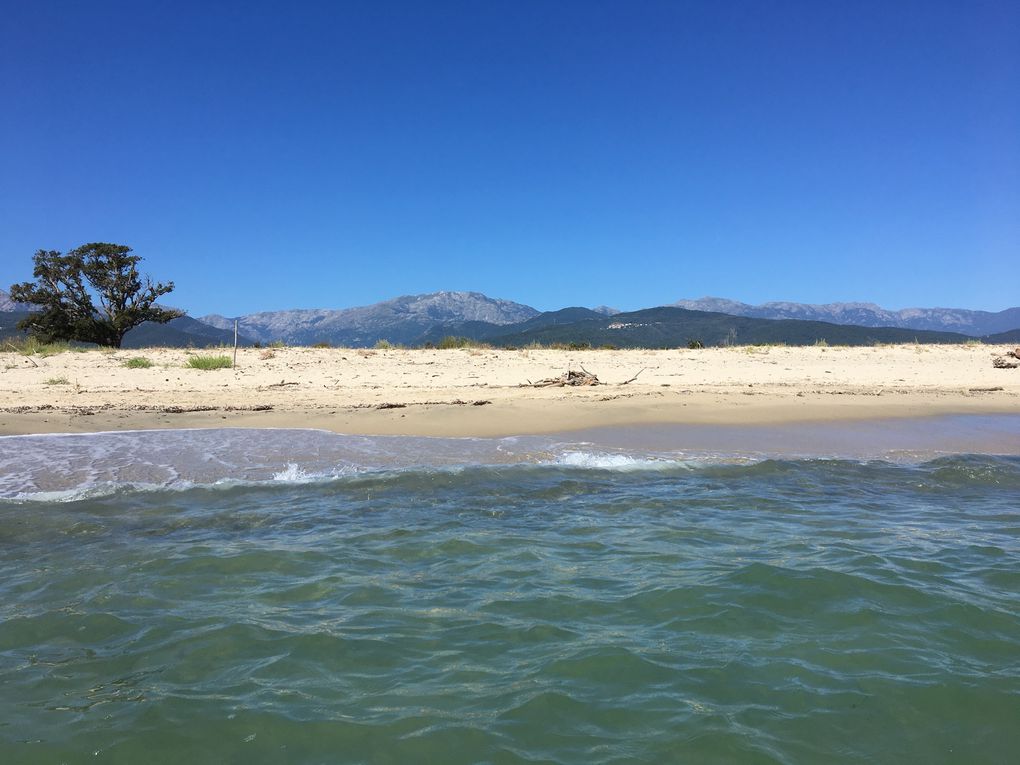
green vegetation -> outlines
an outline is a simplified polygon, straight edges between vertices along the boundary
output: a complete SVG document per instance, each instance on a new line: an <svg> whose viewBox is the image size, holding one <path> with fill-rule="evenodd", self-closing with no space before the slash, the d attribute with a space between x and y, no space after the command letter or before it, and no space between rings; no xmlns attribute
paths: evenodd
<svg viewBox="0 0 1020 765"><path fill-rule="evenodd" d="M137 369L142 368L149 368L153 366L152 362L148 359L144 357L133 357L123 362L123 366L127 368Z"/></svg>
<svg viewBox="0 0 1020 765"><path fill-rule="evenodd" d="M194 369L209 370L226 368L230 368L232 365L231 357L224 355L217 356L192 356L188 359L187 366Z"/></svg>
<svg viewBox="0 0 1020 765"><path fill-rule="evenodd" d="M374 347L375 349L386 350L395 348L395 346L386 339L380 339L375 343Z"/></svg>
<svg viewBox="0 0 1020 765"><path fill-rule="evenodd" d="M46 380L45 383L47 385L68 385L70 384L69 380L65 377L54 377Z"/></svg>
<svg viewBox="0 0 1020 765"><path fill-rule="evenodd" d="M448 335L441 338L436 344L426 343L425 347L429 347L443 350L450 349L466 348L479 349L490 349L494 346L488 343L468 337Z"/></svg>
<svg viewBox="0 0 1020 765"><path fill-rule="evenodd" d="M15 352L26 356L37 355L44 357L50 356L69 351L82 352L88 350L87 346L71 346L68 342L43 342L38 337L28 336L26 337L14 337L3 341L2 350Z"/></svg>
<svg viewBox="0 0 1020 765"><path fill-rule="evenodd" d="M144 322L164 323L183 315L182 311L158 307L154 301L173 290L173 283L154 283L147 277L143 280L136 267L142 258L131 254L131 247L106 243L89 243L64 254L58 251L38 250L34 257L33 275L37 281L12 285L9 292L12 300L36 305L40 307L16 325L43 341L73 340L120 348L125 333Z"/></svg>

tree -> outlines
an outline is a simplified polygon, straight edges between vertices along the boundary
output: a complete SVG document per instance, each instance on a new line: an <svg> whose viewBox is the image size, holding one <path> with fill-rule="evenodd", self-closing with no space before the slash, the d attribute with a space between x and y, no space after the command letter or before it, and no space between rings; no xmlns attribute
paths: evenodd
<svg viewBox="0 0 1020 765"><path fill-rule="evenodd" d="M174 282L156 283L138 273L137 265L141 259L128 246L105 243L89 243L62 255L59 251L38 250L34 257L33 275L37 281L11 285L10 299L42 307L19 323L18 327L29 331L45 341L74 340L119 348L126 332L146 321L163 323L184 315L182 311L156 306L156 299L172 291ZM95 305L94 298L99 300L99 308Z"/></svg>

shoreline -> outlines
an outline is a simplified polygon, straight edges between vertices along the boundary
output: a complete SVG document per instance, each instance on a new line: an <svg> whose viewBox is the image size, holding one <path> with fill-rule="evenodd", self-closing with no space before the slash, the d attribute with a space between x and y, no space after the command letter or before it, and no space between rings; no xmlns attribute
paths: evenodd
<svg viewBox="0 0 1020 765"><path fill-rule="evenodd" d="M956 415L1020 415L1020 406L1011 399L966 400L938 398L880 402L850 399L834 403L826 398L831 395L851 396L855 394L821 394L792 403L765 396L759 401L728 401L717 394L691 394L682 401L641 400L614 406L584 401L524 402L478 406L435 402L406 404L394 409L351 408L325 411L288 409L250 411L225 408L177 412L154 409L123 410L116 407L68 407L16 412L0 411L0 436L175 429L241 428L262 429L312 429L352 435L392 435L452 437L500 437L578 432L595 428L664 425L716 426L724 428L925 419Z"/></svg>
<svg viewBox="0 0 1020 765"><path fill-rule="evenodd" d="M241 349L237 368L207 371L185 368L188 355L213 355L218 352L166 349L72 352L36 359L13 353L0 353L0 435L229 427L256 428L311 428L355 435L470 436L485 437L561 433L595 428L655 425L770 425L930 417L957 414L1020 414L1020 370L993 369L990 359L1006 349L994 346L886 346L859 348L782 347L655 351L445 350ZM530 383L584 367L604 383L588 387L532 387ZM125 361L138 356L151 360L152 368L125 369Z"/></svg>

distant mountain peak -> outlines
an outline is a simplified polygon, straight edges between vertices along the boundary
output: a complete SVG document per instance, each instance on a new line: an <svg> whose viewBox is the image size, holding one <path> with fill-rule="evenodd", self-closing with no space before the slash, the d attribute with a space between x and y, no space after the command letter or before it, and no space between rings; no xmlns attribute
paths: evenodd
<svg viewBox="0 0 1020 765"><path fill-rule="evenodd" d="M529 306L471 291L440 291L431 293L400 296L371 305L342 309L303 309L263 312L237 317L243 334L262 342L278 340L298 344L322 342L360 346L373 344L382 338L397 343L414 343L421 335L444 325L462 322L484 322L496 325L506 325L524 321L540 313ZM205 322L219 328L233 327L233 319L213 314L200 319Z"/></svg>

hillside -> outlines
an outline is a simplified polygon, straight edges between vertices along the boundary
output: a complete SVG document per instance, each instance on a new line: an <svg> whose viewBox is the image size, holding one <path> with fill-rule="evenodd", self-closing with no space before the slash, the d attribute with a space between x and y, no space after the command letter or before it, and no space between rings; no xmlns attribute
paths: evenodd
<svg viewBox="0 0 1020 765"><path fill-rule="evenodd" d="M856 346L880 343L959 343L973 339L961 334L892 328L869 328L808 321L755 319L711 312L695 311L672 307L663 307L619 314L608 317L586 309L572 309L540 315L520 324L502 327L462 325L460 334L498 346L522 347L532 344L565 344L620 347L675 348L698 342L706 346L745 344L771 344L808 345L819 343Z"/></svg>
<svg viewBox="0 0 1020 765"><path fill-rule="evenodd" d="M1010 308L997 312L952 308L910 308L890 311L872 303L833 303L820 305L789 302L770 302L759 305L752 305L722 298L705 297L696 300L684 299L673 305L686 309L721 313L752 318L777 319L795 319L871 327L896 327L909 329L956 332L973 336L982 336L1020 328L1020 307Z"/></svg>

